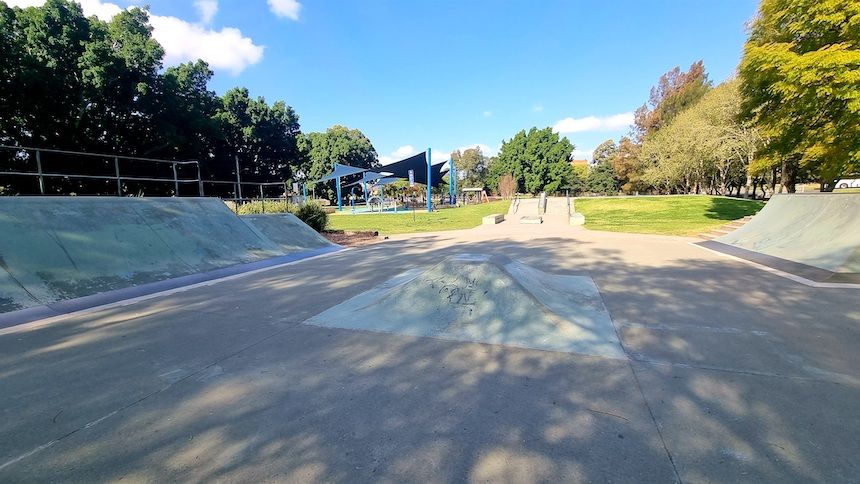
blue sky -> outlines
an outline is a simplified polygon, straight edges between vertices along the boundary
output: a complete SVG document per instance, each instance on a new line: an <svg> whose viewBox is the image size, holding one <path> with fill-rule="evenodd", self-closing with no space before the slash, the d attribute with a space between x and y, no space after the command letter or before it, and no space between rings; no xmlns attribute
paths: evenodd
<svg viewBox="0 0 860 484"><path fill-rule="evenodd" d="M649 90L661 74L675 66L687 67L700 58L717 84L733 74L740 59L747 21L755 14L757 0L554 1L467 0L463 1L373 0L145 0L151 7L156 36L166 47L168 64L200 56L210 62L216 72L211 87L219 93L239 84L270 101L283 99L297 110L304 131L320 131L336 123L363 130L386 161L431 147L435 158L445 158L452 149L482 144L491 153L522 128L555 126L576 145L578 158L604 140L624 135L633 110L647 100ZM86 13L107 17L135 2L128 0L81 0ZM11 4L39 4L45 0L12 0Z"/></svg>

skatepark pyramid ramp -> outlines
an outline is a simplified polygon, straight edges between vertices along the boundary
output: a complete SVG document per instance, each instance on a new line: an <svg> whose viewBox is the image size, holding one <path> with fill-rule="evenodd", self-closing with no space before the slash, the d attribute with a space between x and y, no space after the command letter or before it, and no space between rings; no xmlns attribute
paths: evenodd
<svg viewBox="0 0 860 484"><path fill-rule="evenodd" d="M305 323L320 326L405 334L461 341L478 342L622 358L624 354L607 310L591 277L548 274L505 257L468 254L450 256L434 266L416 269L404 273L381 285L309 319Z"/></svg>
<svg viewBox="0 0 860 484"><path fill-rule="evenodd" d="M700 245L792 273L797 273L815 281L855 279L855 275L860 274L860 194L805 194L775 195L755 217L738 229Z"/></svg>

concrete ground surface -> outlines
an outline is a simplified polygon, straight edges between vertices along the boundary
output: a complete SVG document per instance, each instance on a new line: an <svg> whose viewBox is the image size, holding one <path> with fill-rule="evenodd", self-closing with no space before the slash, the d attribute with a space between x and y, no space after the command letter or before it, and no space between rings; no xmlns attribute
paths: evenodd
<svg viewBox="0 0 860 484"><path fill-rule="evenodd" d="M524 225L507 222L466 231L394 237L389 241L207 286L53 321L0 330L0 482L94 481L418 482L856 482L860 473L860 351L860 290L812 288L696 247L686 238L593 232L560 224ZM308 325L302 322L411 268L427 266L457 252L501 255L553 274L590 276L599 290L625 352L623 359Z"/></svg>

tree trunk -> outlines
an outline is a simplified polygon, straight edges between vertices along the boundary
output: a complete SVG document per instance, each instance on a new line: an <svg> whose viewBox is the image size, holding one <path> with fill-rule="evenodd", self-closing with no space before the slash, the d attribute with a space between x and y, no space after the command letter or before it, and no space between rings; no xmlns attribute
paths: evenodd
<svg viewBox="0 0 860 484"><path fill-rule="evenodd" d="M796 189L796 184L797 168L793 160L783 160L781 172L781 186L785 187L786 191L789 193L795 193Z"/></svg>

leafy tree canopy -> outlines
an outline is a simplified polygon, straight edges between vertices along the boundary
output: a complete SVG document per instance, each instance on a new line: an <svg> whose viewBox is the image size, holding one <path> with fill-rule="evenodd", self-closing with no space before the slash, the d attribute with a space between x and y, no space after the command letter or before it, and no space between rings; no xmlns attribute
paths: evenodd
<svg viewBox="0 0 860 484"><path fill-rule="evenodd" d="M711 82L708 77L702 60L692 64L687 72L682 72L678 66L660 77L658 84L651 89L649 102L636 110L634 117L634 129L637 136L640 141L650 134L671 122L673 118L689 107L696 103L711 87Z"/></svg>
<svg viewBox="0 0 860 484"><path fill-rule="evenodd" d="M618 147L614 140L609 139L597 146L593 153L593 163L597 164L610 161L617 153Z"/></svg>
<svg viewBox="0 0 860 484"><path fill-rule="evenodd" d="M471 187L480 188L485 187L488 167L488 161L483 154L481 148L477 146L474 148L467 148L461 153L458 149L451 153L451 157L459 173L464 177L461 183L462 187Z"/></svg>
<svg viewBox="0 0 860 484"><path fill-rule="evenodd" d="M562 138L549 127L542 129L534 127L527 132L523 129L511 139L503 142L497 161L490 166L490 184L497 188L499 177L506 174L512 174L517 182L517 190L533 193L544 191L557 192L570 184L573 174L573 170L570 164L570 157L574 147L567 138Z"/></svg>
<svg viewBox="0 0 860 484"><path fill-rule="evenodd" d="M860 171L860 3L855 0L763 0L747 41L739 71L744 115L756 123L766 140L762 153L764 163L782 168L784 184L792 191L798 167L808 169L820 180L824 189L832 189L834 180L847 173Z"/></svg>
<svg viewBox="0 0 860 484"><path fill-rule="evenodd" d="M318 179L331 171L335 163L339 163L362 168L373 168L378 166L378 154L370 141L359 129L351 129L340 125L336 125L329 128L324 132L309 133L302 142L302 148L307 154L309 162L307 166L308 179Z"/></svg>

